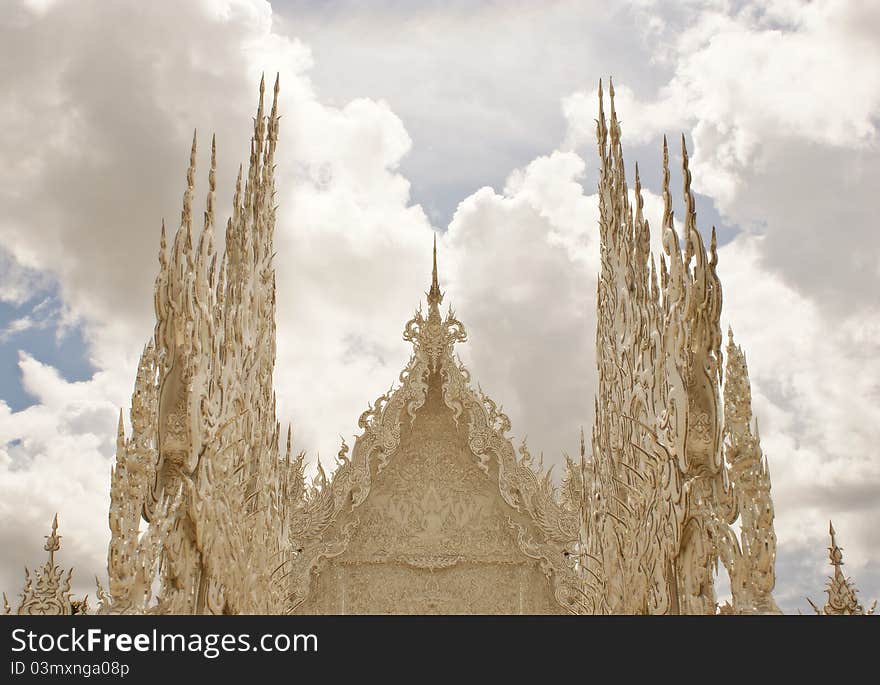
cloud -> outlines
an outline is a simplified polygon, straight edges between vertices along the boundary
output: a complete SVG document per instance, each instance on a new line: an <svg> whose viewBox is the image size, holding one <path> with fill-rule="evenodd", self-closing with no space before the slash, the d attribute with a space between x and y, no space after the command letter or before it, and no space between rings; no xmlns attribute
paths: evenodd
<svg viewBox="0 0 880 685"><path fill-rule="evenodd" d="M88 382L70 383L60 377L55 369L45 365L25 353L21 353L19 364L25 389L37 399L37 404L14 413L0 400L0 489L4 494L0 506L0 517L5 522L0 531L0 546L15 553L5 554L0 573L0 585L11 597L22 585L21 565L38 563L45 554L38 549L55 512L60 512L61 531L64 536L61 560L77 568L76 590L81 593L94 591L92 574L100 572L106 558L107 527L106 512L109 505L109 472L115 450L115 428L119 408L130 393L129 374L120 369L115 373L99 372Z"/></svg>
<svg viewBox="0 0 880 685"><path fill-rule="evenodd" d="M0 246L0 302L7 303L17 307L23 305L36 294L47 289L51 281L45 273L28 267L22 264L4 249Z"/></svg>
<svg viewBox="0 0 880 685"><path fill-rule="evenodd" d="M475 380L510 416L517 441L528 435L532 450L545 452L548 463L560 463L562 449L576 454L579 428L590 420L596 376L590 356L581 352L590 348L595 336L595 309L591 305L595 288L598 260L595 228L598 218L597 198L584 196L579 180L586 164L575 154L558 152L532 161L526 168L512 172L501 194L484 187L460 203L444 242L444 254L449 254L453 263L447 297L469 330L469 341L460 352Z"/></svg>
<svg viewBox="0 0 880 685"><path fill-rule="evenodd" d="M762 445L770 464L780 561L777 575L783 597L791 597L786 608L794 612L806 591L812 592L815 601L828 571L826 553L828 520L832 518L839 533L845 536L847 569L867 597L880 596L875 551L880 541L871 520L876 520L880 482L880 466L874 448L880 423L880 316L869 320L857 315L832 321L814 301L793 289L778 275L765 271L760 256L763 238L744 235L719 251L719 270L725 297L724 320L733 326L736 339L746 350L753 394L753 408L759 422ZM809 550L811 583L797 585L788 572L803 551ZM802 597L795 604L795 586Z"/></svg>
<svg viewBox="0 0 880 685"><path fill-rule="evenodd" d="M638 100L624 80L617 85L625 139L639 144L668 131L687 130L693 138L692 168L695 190L712 198L726 223L768 236L760 247L766 268L783 276L793 287L816 298L829 312L845 309L850 313L876 303L872 294L880 284L880 242L872 200L880 167L880 71L876 67L880 54L880 13L875 3L789 0L769 3L745 2L732 11L725 3L691 2L685 17L673 17L662 24L663 58L675 65L673 75L650 96ZM580 91L564 99L564 111L568 119L568 143L575 146L592 140L590 109L593 95ZM658 11L655 3L644 3L648 11Z"/></svg>
<svg viewBox="0 0 880 685"><path fill-rule="evenodd" d="M81 569L77 588L89 592L91 574L100 570L106 546L108 482L118 408L128 406L138 353L152 330L151 291L156 269L159 221L164 214L174 232L192 128L199 126L199 192L206 192L206 147L213 130L218 140L218 209L228 211L237 163L247 159L247 139L260 72L282 71L282 142L278 161L280 218L276 241L280 291L278 375L280 418L296 415L299 445L317 453L347 426L353 429L373 387L383 388L405 362L406 350L390 344L417 300L429 267L431 230L420 208L408 206L409 184L395 169L411 144L403 125L386 104L361 98L337 108L318 103L305 73L312 61L308 48L275 30L269 3L239 0L181 5L177 3L57 3L36 14L22 4L0 24L5 51L29 57L16 67L0 71L0 79L12 95L0 110L0 149L10 162L0 172L5 210L0 230L13 270L3 276L4 299L23 302L26 280L38 276L57 283L65 317L82 324L96 374L89 380L73 384L25 352L19 362L24 390L36 399L36 405L15 413L4 403L0 412L4 506L5 533L46 528L56 510L62 512L65 560ZM19 554L4 558L0 585L11 590L21 584ZM391 365L377 368L358 350L377 347Z"/></svg>
<svg viewBox="0 0 880 685"><path fill-rule="evenodd" d="M17 304L56 283L62 307L28 314L82 326L96 373L90 380L73 383L25 351L18 360L24 387L38 402L22 412L0 403L0 477L3 544L17 551L0 565L0 588L20 587L20 561L40 562L42 535L56 509L62 513L62 563L78 566L78 592L92 591L91 575L104 565L108 481L118 407L128 407L138 352L152 330L151 294L160 219L175 230L192 127L199 126L198 196L205 192L207 145L212 130L218 137L218 211L227 212L238 162L244 161L259 73L282 71L277 227L278 353L276 372L279 420L292 420L297 445L327 460L370 401L389 388L410 354L399 334L428 285L432 230L452 218L439 243L442 286L471 335L461 351L477 382L510 413L515 434L552 463L576 447L578 428L591 425L594 371L595 283L598 261L593 157L594 82L603 74L614 73L627 160L656 160L660 132L684 129L693 140L694 183L742 234L720 250L726 313L748 355L764 448L770 457L779 533L778 593L786 609L801 607L803 593L818 599L824 577L827 518L834 517L851 572L868 598L879 595L877 519L877 367L880 314L870 296L880 275L873 208L878 100L873 63L875 12L868 4L801 3L739 4L692 2L672 8L645 1L598 12L595 5L449 7L430 4L410 15L391 2L366 11L347 4L296 4L296 15L259 1L68 3L20 3L0 20L0 43L13 59L0 60L0 83L9 95L0 106L1 201L0 299ZM656 230L662 204L647 172L646 213ZM485 25L499 40L486 43Z"/></svg>
<svg viewBox="0 0 880 685"><path fill-rule="evenodd" d="M643 32L657 41L656 59L672 68L670 77L650 91L630 88L625 79L616 79L618 111L622 117L624 146L659 142L659 135L684 129L691 139L694 189L712 199L724 222L736 227L740 235L720 251L720 270L725 296L725 319L732 323L748 355L763 443L771 461L780 549L778 591L787 610L803 607L803 564L795 561L804 550L812 549L809 577L815 600L827 571L825 554L827 518L834 518L838 532L846 530L848 568L868 598L880 595L876 534L871 523L879 515L880 466L872 446L880 439L878 414L880 313L875 294L880 288L880 245L873 199L880 165L880 71L876 70L880 14L874 3L792 2L764 3L689 2L674 10L654 2L640 3L644 18L663 16ZM569 127L565 142L570 149L593 142L592 92L578 91L562 100Z"/></svg>
<svg viewBox="0 0 880 685"><path fill-rule="evenodd" d="M628 3L586 1L575 3L537 3L518 0L503 2L436 2L402 3L383 0L366 4L352 0L339 0L332 3L296 2L276 3L277 16L310 46L316 59L312 75L322 100L339 104L358 96L382 97L403 120L415 144L411 153L402 162L402 172L413 181L413 196L437 225L447 225L461 200L487 184L500 189L511 170L553 150L564 133L565 122L559 111L559 98L587 85L592 91L599 77L611 73L643 92L653 92L656 73L667 75L668 67L652 62L654 43L640 39L645 22ZM596 111L590 110L587 121L592 122Z"/></svg>

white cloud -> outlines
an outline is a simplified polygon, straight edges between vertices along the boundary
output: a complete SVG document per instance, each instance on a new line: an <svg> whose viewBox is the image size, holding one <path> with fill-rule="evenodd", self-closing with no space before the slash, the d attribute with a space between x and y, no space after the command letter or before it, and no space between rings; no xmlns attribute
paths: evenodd
<svg viewBox="0 0 880 685"><path fill-rule="evenodd" d="M746 350L753 392L753 407L759 422L762 445L770 463L780 559L778 587L790 611L802 605L804 593L820 594L827 573L826 534L829 518L845 539L847 571L872 598L880 591L876 553L880 540L872 520L876 519L880 481L880 467L875 450L880 422L880 315L867 320L858 315L830 321L815 303L763 268L760 257L761 238L742 236L719 251L719 270L724 290L726 322L733 326L736 339ZM787 574L799 555L809 562L809 586L794 587Z"/></svg>
<svg viewBox="0 0 880 685"><path fill-rule="evenodd" d="M544 450L547 463L560 463L562 449L575 454L580 426L590 423L595 375L591 354L582 354L593 346L595 324L594 294L598 261L595 230L598 214L596 196L586 197L578 181L585 164L576 154L555 152L511 173L501 194L485 187L460 203L443 245L453 264L449 273L449 299L469 331L469 341L460 352L475 381L509 413L517 441L527 435L534 454Z"/></svg>
<svg viewBox="0 0 880 685"><path fill-rule="evenodd" d="M880 288L880 241L874 208L880 156L877 131L880 118L880 13L876 4L792 1L767 3L691 2L671 11L651 29L658 59L673 68L669 80L636 98L624 79L616 87L625 145L659 140L660 134L684 130L693 138L691 167L695 189L710 197L726 222L749 232L720 250L720 268L725 295L725 314L747 350L755 393L755 404L773 476L780 546L779 591L787 609L803 606L803 594L819 595L826 569L827 519L834 518L839 532L846 531L848 570L870 598L880 594L876 533L871 522L879 514L880 466L873 447L880 438L878 348L880 312L875 294ZM564 100L569 146L592 144L591 93L579 91ZM640 9L649 16L667 6L645 1Z"/></svg>
<svg viewBox="0 0 880 685"><path fill-rule="evenodd" d="M686 117L681 105L672 98L663 98L651 101L641 100L627 84L614 84L616 110L628 145L637 145L654 142L658 135L680 129ZM597 96L595 92L577 91L562 98L562 111L567 123L567 130L563 146L572 149L583 146L593 146L596 139ZM609 82L605 80L603 86L607 99L610 88Z"/></svg>
<svg viewBox="0 0 880 685"><path fill-rule="evenodd" d="M111 460L115 452L115 432L118 410L130 394L130 375L119 368L116 373L100 372L88 382L70 383L61 378L56 370L21 352L19 364L24 388L37 399L37 404L13 413L6 404L0 401L0 489L5 494L0 501L0 518L5 522L0 533L3 549L15 551L4 555L4 563L0 570L0 586L11 595L22 586L21 564L35 564L45 554L39 550L54 513L59 512L64 537L62 559L77 568L76 587L79 592L93 592L92 574L99 572L106 558L107 525L106 512L109 505L109 477Z"/></svg>
<svg viewBox="0 0 880 685"><path fill-rule="evenodd" d="M197 193L205 192L207 131L218 132L218 208L228 207L238 162L246 160L248 132L260 73L282 71L279 194L281 217L276 237L279 291L278 389L281 419L296 415L299 444L314 452L334 443L340 430L353 429L374 385L378 394L404 363L407 351L392 344L422 289L430 257L431 229L419 207L407 207L409 183L394 170L411 143L400 121L385 104L360 98L338 109L318 103L305 73L312 59L306 46L275 31L269 3L243 0L182 5L172 3L57 4L39 16L20 12L4 27L5 49L30 56L17 71L0 75L13 96L0 112L0 148L11 163L0 170L5 211L0 230L12 264L28 264L4 279L5 299L21 300L25 275L51 274L67 307L55 316L82 322L96 374L89 382L69 383L28 354L21 356L22 385L38 402L22 412L0 411L0 444L4 445L0 479L3 483L5 534L16 539L8 548L31 552L40 534L56 509L62 512L65 558L80 567L80 589L89 589L91 572L99 571L106 542L108 479L118 407L128 407L138 352L152 329L151 293L161 214L174 231L192 127L199 126L201 146ZM2 587L12 589L21 583L18 553L3 566ZM359 353L378 345L380 365ZM39 91L24 86L39 81Z"/></svg>
<svg viewBox="0 0 880 685"><path fill-rule="evenodd" d="M666 23L660 42L667 46L661 52L675 67L669 80L639 100L624 80L617 85L625 141L640 143L666 132L689 131L693 140L691 167L695 190L711 197L727 223L767 234L761 253L768 269L782 275L794 287L820 300L825 309L856 309L874 304L873 292L880 286L880 244L873 204L880 164L880 68L880 10L876 3L790 0L770 3L746 2L733 11L726 3L692 2L683 16ZM577 92L565 99L569 144L582 144L592 140L591 93Z"/></svg>
<svg viewBox="0 0 880 685"><path fill-rule="evenodd" d="M33 328L35 324L32 318L25 316L13 320L0 331L0 343L5 342L10 338L17 334Z"/></svg>
<svg viewBox="0 0 880 685"><path fill-rule="evenodd" d="M500 38L487 53L483 30L461 9L430 8L416 23L389 5L375 16L352 10L347 20L322 24L317 12L287 27L264 1L238 0L194 3L49 3L37 14L22 6L0 19L0 43L14 58L0 75L7 97L0 106L0 194L5 210L0 222L0 299L19 304L46 283L58 283L63 323L82 322L96 376L72 384L26 353L20 359L23 385L39 402L19 413L0 403L0 506L7 549L22 550L1 567L0 587L12 590L20 584L20 562L40 560L41 536L56 509L62 512L63 560L77 563L81 590L86 592L105 555L107 492L117 408L129 403L138 352L152 329L151 293L161 215L174 231L192 127L200 127L199 194L204 192L209 131L218 134L218 209L226 211L238 162L244 161L259 72L282 72L277 231L279 419L293 419L298 445L328 457L337 450L338 433L350 435L362 410L395 379L410 353L399 334L429 282L431 226L421 206L411 204L411 181L454 193L456 213L439 246L442 284L471 336L462 352L477 381L510 412L515 432L551 462L576 445L578 427L591 424L594 372L595 281L598 265L595 198L581 187L596 173L593 158L594 81L614 72L626 149L655 140L661 130L686 129L694 139L694 181L731 223L764 231L764 238L746 234L720 250L726 312L748 354L765 449L770 457L780 538L779 591L792 610L805 592L820 595L826 518L833 517L847 548L848 568L870 598L880 593L876 533L869 524L877 512L877 348L880 320L874 300L880 263L872 200L876 185L878 96L872 5L786 3L729 12L726 3L693 2L672 10L646 1L606 14L586 4L577 11L480 9ZM661 200L647 192L645 213L658 228ZM589 162L570 150L589 141ZM570 122L566 144L559 104Z"/></svg>

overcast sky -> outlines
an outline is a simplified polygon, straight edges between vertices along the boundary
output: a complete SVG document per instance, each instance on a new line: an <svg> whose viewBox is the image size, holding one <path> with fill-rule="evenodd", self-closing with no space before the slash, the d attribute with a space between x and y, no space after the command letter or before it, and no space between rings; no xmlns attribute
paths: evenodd
<svg viewBox="0 0 880 685"><path fill-rule="evenodd" d="M59 561L76 566L76 590L94 595L93 577L105 569L109 478L119 406L128 410L138 354L153 329L152 296L160 222L178 220L192 129L201 135L197 196L205 196L210 133L218 135L218 211L228 214L235 170L245 160L259 74L282 74L277 247L279 420L292 422L298 446L330 463L340 435L353 436L360 411L394 381L410 354L400 332L428 286L432 233L439 232L441 283L471 335L461 352L477 382L510 413L514 436L552 464L576 449L579 426L590 427L594 388L595 287L598 253L594 124L598 78L614 75L627 163L640 162L649 218L658 226L660 137L684 132L690 144L700 230L719 226L724 315L747 353L762 441L772 473L778 539L777 600L786 611L808 610L805 595L821 603L827 567L827 524L832 517L864 604L880 595L880 228L874 213L880 167L880 5L872 0L463 2L201 0L193 2L0 0L0 440L0 587L12 596L21 589L23 563L41 564L43 537L58 510L64 539Z"/></svg>

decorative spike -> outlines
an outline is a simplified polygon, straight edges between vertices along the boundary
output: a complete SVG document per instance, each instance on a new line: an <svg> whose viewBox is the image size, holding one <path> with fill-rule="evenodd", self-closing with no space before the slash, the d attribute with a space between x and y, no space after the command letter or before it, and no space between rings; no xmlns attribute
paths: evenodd
<svg viewBox="0 0 880 685"><path fill-rule="evenodd" d="M125 435L124 428L123 411L120 407L119 412L117 434L117 455L121 454L124 449L125 443Z"/></svg>
<svg viewBox="0 0 880 685"><path fill-rule="evenodd" d="M165 271L167 264L167 251L166 234L165 221L163 217L161 225L160 246L158 257L160 268L160 273Z"/></svg>
<svg viewBox="0 0 880 685"><path fill-rule="evenodd" d="M212 227L214 222L214 198L216 186L216 135L212 134L211 155L209 175L209 190L206 205L205 228Z"/></svg>
<svg viewBox="0 0 880 685"><path fill-rule="evenodd" d="M196 165L197 143L197 129L194 129L189 164L186 176L187 187L184 194L182 215L181 220L181 226L184 231L185 246L190 251L192 247L192 198L194 189Z"/></svg>
<svg viewBox="0 0 880 685"><path fill-rule="evenodd" d="M439 306L442 302L444 295L439 289L437 262L437 255L436 232L433 237L433 255L432 278L430 289L426 295L429 306L429 317L436 316L439 320Z"/></svg>
<svg viewBox="0 0 880 685"><path fill-rule="evenodd" d="M710 249L710 268L714 271L717 266L718 262L717 247L717 238L715 226L713 225L711 230Z"/></svg>
<svg viewBox="0 0 880 685"><path fill-rule="evenodd" d="M674 235L674 216L670 188L669 156L666 135L663 136L662 159L662 193L664 204L663 225L664 237L663 244L667 255L670 255L673 248L672 241L667 239L667 234L671 231ZM678 249L677 236L675 236L675 243L674 247L677 252Z"/></svg>
<svg viewBox="0 0 880 685"><path fill-rule="evenodd" d="M277 110L278 98L280 90L280 72L276 74L276 78L273 90L273 102L271 112L271 117L273 120L276 119L277 114Z"/></svg>
<svg viewBox="0 0 880 685"><path fill-rule="evenodd" d="M607 127L604 110L604 97L602 83L600 78L598 90L598 106L597 133L597 139L600 161L603 168L607 163Z"/></svg>
<svg viewBox="0 0 880 685"><path fill-rule="evenodd" d="M613 123L617 121L614 98L615 98L615 93L613 83L613 78L609 76L609 94L610 112L610 116Z"/></svg>
<svg viewBox="0 0 880 685"><path fill-rule="evenodd" d="M684 261L685 265L689 265L694 255L696 247L694 239L698 237L696 225L696 217L694 197L691 188L691 174L689 168L689 162L685 135L682 132L681 137L682 169L683 177L683 193L685 204L685 256Z"/></svg>

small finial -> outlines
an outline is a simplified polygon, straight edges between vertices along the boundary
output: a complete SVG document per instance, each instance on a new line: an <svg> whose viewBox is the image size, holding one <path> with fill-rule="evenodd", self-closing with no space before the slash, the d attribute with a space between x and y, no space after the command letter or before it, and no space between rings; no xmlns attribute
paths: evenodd
<svg viewBox="0 0 880 685"><path fill-rule="evenodd" d="M120 406L119 412L117 432L117 452L121 452L124 448L125 442L124 423L123 414L123 410Z"/></svg>
<svg viewBox="0 0 880 685"><path fill-rule="evenodd" d="M212 192L215 190L216 186L215 180L216 166L216 133L212 133L210 166L209 173L209 187Z"/></svg>
<svg viewBox="0 0 880 685"><path fill-rule="evenodd" d="M839 566L843 565L843 559L842 548L840 548L836 542L835 531L832 522L829 520L829 532L831 539L831 546L829 550L830 561L833 566Z"/></svg>
<svg viewBox="0 0 880 685"><path fill-rule="evenodd" d="M586 449L585 442L585 438L583 426L580 426L580 458L582 465L585 460Z"/></svg>
<svg viewBox="0 0 880 685"><path fill-rule="evenodd" d="M158 255L160 270L164 270L167 262L167 253L166 230L164 216L161 223L160 242L160 247Z"/></svg>
<svg viewBox="0 0 880 685"><path fill-rule="evenodd" d="M44 547L45 551L49 552L49 560L50 564L54 564L54 552L60 549L60 537L62 536L57 535L58 521L58 515L56 511L53 521L51 534L46 537L47 541Z"/></svg>
<svg viewBox="0 0 880 685"><path fill-rule="evenodd" d="M440 291L438 279L437 258L436 231L433 240L433 256L432 279L431 287L427 294L427 300L432 312L436 310L439 317L439 305L443 299L443 293Z"/></svg>

